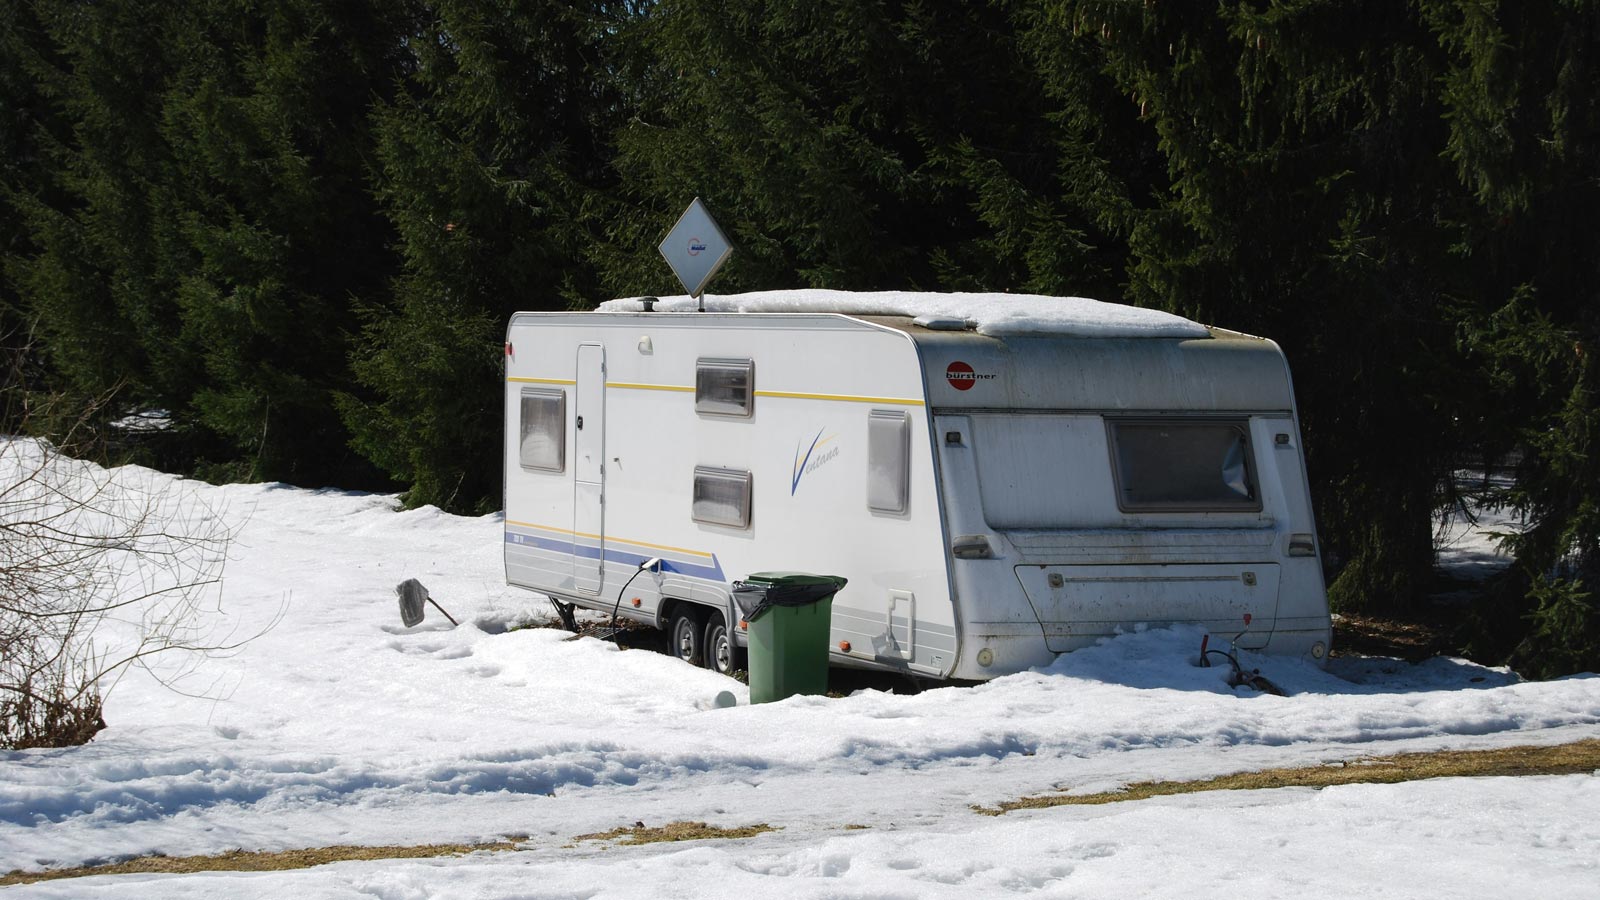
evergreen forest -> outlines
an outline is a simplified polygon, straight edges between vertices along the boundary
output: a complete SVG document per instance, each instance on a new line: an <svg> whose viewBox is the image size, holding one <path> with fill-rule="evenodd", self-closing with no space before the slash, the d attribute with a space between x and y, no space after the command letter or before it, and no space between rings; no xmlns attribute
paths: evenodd
<svg viewBox="0 0 1600 900"><path fill-rule="evenodd" d="M1600 669L1600 182L1600 0L992 0L968 3L872 0L0 0L0 335L7 395L0 432L71 436L72 451L204 477L403 491L408 503L471 513L499 508L502 335L510 312L589 307L610 297L682 292L655 247L692 197L702 197L738 249L715 291L804 288L1008 291L1083 296L1155 308L1279 341L1293 367L1332 601L1339 612L1402 615L1430 602L1437 525L1465 490L1461 471L1507 475L1470 486L1478 501L1522 514L1529 527L1503 538L1514 565L1479 592L1461 641L1478 658L1540 677ZM166 427L129 430L127 416L154 411Z"/></svg>

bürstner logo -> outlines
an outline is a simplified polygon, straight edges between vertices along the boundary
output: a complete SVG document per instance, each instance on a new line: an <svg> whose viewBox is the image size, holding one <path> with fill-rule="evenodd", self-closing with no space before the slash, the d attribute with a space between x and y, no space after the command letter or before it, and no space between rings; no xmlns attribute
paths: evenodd
<svg viewBox="0 0 1600 900"><path fill-rule="evenodd" d="M977 381L991 379L997 376L993 374L976 373L970 365L961 361L954 361L947 367L946 378L951 387L961 391L970 390Z"/></svg>
<svg viewBox="0 0 1600 900"><path fill-rule="evenodd" d="M696 237L691 237L688 243L687 253L691 256L696 256L703 252L707 249L707 245L703 239Z"/></svg>

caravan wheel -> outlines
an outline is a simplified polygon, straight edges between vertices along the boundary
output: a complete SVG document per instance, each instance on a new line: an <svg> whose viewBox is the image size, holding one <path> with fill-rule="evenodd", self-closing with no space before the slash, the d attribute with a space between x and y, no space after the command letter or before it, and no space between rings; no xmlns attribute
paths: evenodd
<svg viewBox="0 0 1600 900"><path fill-rule="evenodd" d="M730 675L735 671L745 668L745 651L734 643L722 613L714 611L709 614L704 641L705 667L721 674Z"/></svg>
<svg viewBox="0 0 1600 900"><path fill-rule="evenodd" d="M669 643L672 654L676 657L693 665L701 666L704 656L702 625L694 606L682 603L672 614L669 627Z"/></svg>

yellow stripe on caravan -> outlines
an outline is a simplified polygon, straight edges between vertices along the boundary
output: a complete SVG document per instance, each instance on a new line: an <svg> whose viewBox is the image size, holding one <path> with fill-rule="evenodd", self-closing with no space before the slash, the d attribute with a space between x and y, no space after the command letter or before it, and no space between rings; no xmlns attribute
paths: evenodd
<svg viewBox="0 0 1600 900"><path fill-rule="evenodd" d="M507 520L506 525L535 529L558 534L606 541L612 543L619 543L658 550L662 550L711 559L713 554L701 551L615 537L578 532L568 529L559 528L512 520Z"/></svg>
<svg viewBox="0 0 1600 900"><path fill-rule="evenodd" d="M519 527L530 528L569 535L573 532L569 529L558 528L531 523L508 519L505 524Z"/></svg>
<svg viewBox="0 0 1600 900"><path fill-rule="evenodd" d="M925 406L925 401L914 398L900 398L842 395L758 390L754 392L756 396L798 399L811 399L832 401L868 403L890 405Z"/></svg>
<svg viewBox="0 0 1600 900"><path fill-rule="evenodd" d="M888 405L925 406L925 401L914 398L898 398L761 390L756 390L754 396L763 397L868 403ZM696 389L692 386L657 384L611 382L607 382L606 387L610 388L678 392L692 392Z"/></svg>
<svg viewBox="0 0 1600 900"><path fill-rule="evenodd" d="M691 386L614 382L607 382L605 387L610 388L683 392L692 392L696 389Z"/></svg>
<svg viewBox="0 0 1600 900"><path fill-rule="evenodd" d="M543 378L521 377L507 377L506 382L525 383L552 384L563 385L575 385L576 381L572 379L559 379Z"/></svg>
<svg viewBox="0 0 1600 900"><path fill-rule="evenodd" d="M662 550L710 559L714 558L712 553L646 542L606 536L605 540L609 543L613 542L627 544L631 546L642 547L657 550ZM595 535L582 535L586 537L600 538Z"/></svg>

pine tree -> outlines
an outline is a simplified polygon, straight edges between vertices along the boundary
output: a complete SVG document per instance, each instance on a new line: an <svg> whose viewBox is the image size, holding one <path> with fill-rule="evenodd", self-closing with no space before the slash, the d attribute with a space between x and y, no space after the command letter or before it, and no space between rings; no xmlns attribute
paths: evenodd
<svg viewBox="0 0 1600 900"><path fill-rule="evenodd" d="M36 0L31 6L50 50L35 54L29 74L57 129L35 128L45 161L32 185L16 193L32 246L14 254L8 269L56 369L80 393L97 396L116 388L120 408L163 409L173 423L163 438L166 464L220 475L361 486L374 483L374 472L350 451L331 394L352 390L347 342L356 329L351 297L381 287L393 265L386 248L392 234L376 210L365 181L372 148L366 113L372 97L388 90L403 62L399 28L386 3L323 5L312 0L261 7L242 0L166 6L114 1L94 4Z"/></svg>
<svg viewBox="0 0 1600 900"><path fill-rule="evenodd" d="M188 399L197 418L245 456L239 474L249 478L366 486L374 474L352 451L333 398L357 389L349 368L350 341L358 328L354 299L381 291L390 272L392 231L380 216L366 184L374 137L367 116L372 99L387 93L407 62L399 46L406 24L389 3L331 4L302 0L259 6L247 0L217 0L181 34L182 58L163 95L161 136L172 154L174 218L183 253L193 264L177 278L176 295L182 323L178 338L204 370L203 384Z"/></svg>
<svg viewBox="0 0 1600 900"><path fill-rule="evenodd" d="M715 287L721 291L804 287L1023 290L1103 295L1113 287L1118 258L1057 178L1058 125L1048 118L1040 86L1017 46L1012 4L948 5L781 0L735 5L684 0L661 4L623 37L653 62L633 82L638 111L619 136L617 166L624 179L615 218L599 263L618 293L677 292L654 247L692 196L704 198L739 250Z"/></svg>
<svg viewBox="0 0 1600 900"><path fill-rule="evenodd" d="M1476 206L1456 227L1458 264L1473 276L1458 294L1467 313L1463 326L1466 346L1492 378L1471 416L1486 456L1516 450L1515 484L1498 498L1521 512L1529 525L1504 543L1516 555L1516 568L1483 612L1477 647L1509 660L1530 675L1556 675L1600 668L1600 428L1600 368L1592 360L1600 341L1600 99L1600 3L1581 0L1550 5L1430 0L1421 5L1449 58L1442 82L1449 132L1446 155Z"/></svg>
<svg viewBox="0 0 1600 900"><path fill-rule="evenodd" d="M13 249L6 268L21 304L63 385L82 395L97 396L121 386L151 405L175 408L189 370L171 341L179 326L170 296L185 260L169 256L170 221L162 215L163 195L158 186L170 161L159 135L161 85L169 67L164 36L173 24L166 11L116 3L86 5L39 0L15 11L15 22L38 35L33 50L24 57L37 104L28 136L35 144L37 168L8 194L28 235L27 246Z"/></svg>
<svg viewBox="0 0 1600 900"><path fill-rule="evenodd" d="M1433 39L1407 7L1380 1L1337 4L1311 0L1207 5L1081 1L1051 4L1029 37L1044 63L1091 49L1121 95L1106 120L1134 114L1166 166L1166 179L1149 179L1148 168L1102 155L1107 184L1125 186L1103 196L1104 214L1130 242L1129 295L1134 301L1280 340L1294 369L1325 553L1340 569L1330 594L1342 609L1396 609L1415 602L1430 579L1434 489L1448 469L1454 437L1454 384L1460 368L1441 284L1450 282L1443 225L1461 203L1436 159L1444 128L1432 86L1441 66ZM1089 121L1104 97L1079 70L1070 69L1073 81L1056 88L1071 117Z"/></svg>
<svg viewBox="0 0 1600 900"><path fill-rule="evenodd" d="M41 145L53 126L60 126L51 116L35 78L49 52L47 39L31 5L21 0L0 0L0 22L7 23L0 31L0 382L10 386L10 395L0 405L0 433L15 433L26 422L24 396L42 388L51 374L44 370L32 339L32 320L12 280L18 265L35 251L22 211L46 178L47 166Z"/></svg>
<svg viewBox="0 0 1600 900"><path fill-rule="evenodd" d="M582 258L586 234L579 223L585 203L611 179L607 141L622 109L601 66L630 11L626 5L525 2L496 6L443 0L419 6L406 42L413 66L398 95L375 110L377 196L397 236L403 264L389 300L376 293L365 307L363 337L354 357L355 371L374 399L345 394L340 405L363 453L410 486L407 501L456 509L499 508L501 349L506 322L513 311L588 306L602 298Z"/></svg>

